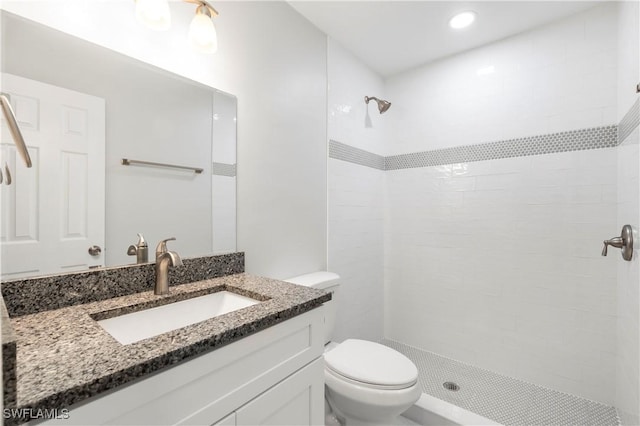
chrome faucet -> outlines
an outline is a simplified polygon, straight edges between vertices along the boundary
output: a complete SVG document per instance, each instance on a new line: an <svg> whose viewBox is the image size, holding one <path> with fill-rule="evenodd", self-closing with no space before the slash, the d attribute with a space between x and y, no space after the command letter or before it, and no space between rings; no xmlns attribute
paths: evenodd
<svg viewBox="0 0 640 426"><path fill-rule="evenodd" d="M131 256L136 256L137 264L146 263L148 262L148 246L142 234L138 232L138 243L135 245L131 245L128 247L127 254Z"/></svg>
<svg viewBox="0 0 640 426"><path fill-rule="evenodd" d="M182 266L183 263L178 253L168 250L166 245L167 241L172 241L177 238L173 237L164 240L159 243L156 248L156 263L155 268L156 274L156 278L154 290L154 294L159 295L164 295L169 293L169 276L168 274L170 266L177 267Z"/></svg>

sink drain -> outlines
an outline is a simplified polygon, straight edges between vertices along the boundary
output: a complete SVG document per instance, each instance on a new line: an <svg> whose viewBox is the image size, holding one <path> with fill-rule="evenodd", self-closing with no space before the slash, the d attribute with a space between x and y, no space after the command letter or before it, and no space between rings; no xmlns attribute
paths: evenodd
<svg viewBox="0 0 640 426"><path fill-rule="evenodd" d="M457 391L460 389L460 386L454 382L445 382L444 384L443 382L443 387L448 390L456 392Z"/></svg>

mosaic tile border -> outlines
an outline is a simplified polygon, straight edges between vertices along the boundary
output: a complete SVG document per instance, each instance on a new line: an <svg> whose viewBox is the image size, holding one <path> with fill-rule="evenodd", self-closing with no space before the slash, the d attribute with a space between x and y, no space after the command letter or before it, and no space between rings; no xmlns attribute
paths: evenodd
<svg viewBox="0 0 640 426"><path fill-rule="evenodd" d="M538 155L562 152L605 148L618 146L617 125L606 126L526 137L479 144L397 155L385 157L385 170L393 170L469 162Z"/></svg>
<svg viewBox="0 0 640 426"><path fill-rule="evenodd" d="M385 157L333 140L329 140L329 157L385 171L489 160L575 151L608 148L620 145L640 124L640 100L637 100L624 117L619 125L611 125L505 140L486 143L397 155Z"/></svg>
<svg viewBox="0 0 640 426"><path fill-rule="evenodd" d="M636 101L630 109L625 115L619 124L618 129L618 144L622 144L627 138L640 124L640 99L637 99Z"/></svg>
<svg viewBox="0 0 640 426"><path fill-rule="evenodd" d="M385 157L357 148L345 144L334 140L329 140L329 157L332 158L349 162L381 170L385 170Z"/></svg>
<svg viewBox="0 0 640 426"><path fill-rule="evenodd" d="M235 177L237 172L237 164L229 164L225 163L213 162L212 165L212 175L232 177Z"/></svg>
<svg viewBox="0 0 640 426"><path fill-rule="evenodd" d="M394 341L383 339L381 343L402 353L414 362L418 368L420 383L425 393L505 425L571 425L616 426L620 425L620 420L614 407L502 375ZM448 380L459 384L460 388L457 392L447 391L442 384Z"/></svg>

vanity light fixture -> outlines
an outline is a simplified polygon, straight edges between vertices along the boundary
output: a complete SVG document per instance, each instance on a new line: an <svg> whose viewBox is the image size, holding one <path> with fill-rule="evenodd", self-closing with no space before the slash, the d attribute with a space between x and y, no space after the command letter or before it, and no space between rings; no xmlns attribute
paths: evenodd
<svg viewBox="0 0 640 426"><path fill-rule="evenodd" d="M207 1L201 0L181 0L184 2L197 5L194 17L190 25L188 36L191 46L196 50L202 53L211 54L217 52L217 34L212 19L219 14ZM136 4L136 16L139 22L151 29L156 30L166 30L170 28L171 24L171 19L168 0L135 0Z"/></svg>
<svg viewBox="0 0 640 426"><path fill-rule="evenodd" d="M449 26L454 29L462 29L467 27L471 25L475 21L476 17L476 13L472 11L465 11L460 13L459 13L452 17L449 21Z"/></svg>
<svg viewBox="0 0 640 426"><path fill-rule="evenodd" d="M199 2L195 15L190 25L189 34L189 40L192 47L198 51L204 53L211 54L217 52L217 35L215 27L212 20L213 17L217 16L217 11L206 2Z"/></svg>

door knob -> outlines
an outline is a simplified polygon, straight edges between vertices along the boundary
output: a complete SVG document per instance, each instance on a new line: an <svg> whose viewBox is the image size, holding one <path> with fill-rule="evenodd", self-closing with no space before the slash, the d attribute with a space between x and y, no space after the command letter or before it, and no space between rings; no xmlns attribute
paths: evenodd
<svg viewBox="0 0 640 426"><path fill-rule="evenodd" d="M624 225L622 229L620 237L614 237L608 240L603 241L604 245L602 252L602 256L607 256L607 252L608 246L610 246L622 249L622 256L624 260L630 261L633 256L633 233L631 225Z"/></svg>
<svg viewBox="0 0 640 426"><path fill-rule="evenodd" d="M92 256L99 256L102 250L100 246L94 245L90 247L89 246L88 253Z"/></svg>

